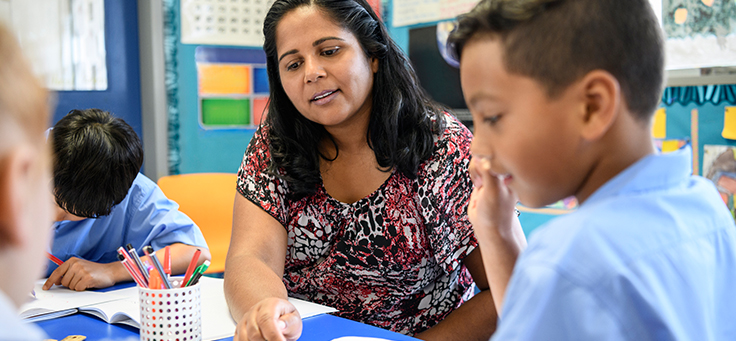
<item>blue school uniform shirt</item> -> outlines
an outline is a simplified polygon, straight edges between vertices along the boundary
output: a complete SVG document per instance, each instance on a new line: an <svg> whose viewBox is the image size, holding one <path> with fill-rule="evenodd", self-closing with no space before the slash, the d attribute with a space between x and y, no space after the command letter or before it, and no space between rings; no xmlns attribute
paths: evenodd
<svg viewBox="0 0 736 341"><path fill-rule="evenodd" d="M89 218L79 221L62 221L53 223L53 243L50 253L64 261L75 257L99 263L107 263L118 261L117 248L131 243L142 257L142 246L150 245L157 250L174 243L180 243L207 248L207 244L198 226L187 216L178 210L178 203L168 199L157 185L139 172L124 200L114 207L109 215L96 218ZM49 260L46 277L58 267Z"/></svg>
<svg viewBox="0 0 736 341"><path fill-rule="evenodd" d="M46 339L44 332L36 326L20 319L16 307L9 298L5 295L3 291L0 291L0 341L40 341Z"/></svg>
<svg viewBox="0 0 736 341"><path fill-rule="evenodd" d="M599 189L575 212L555 219L530 238L529 244L518 260L508 287L498 328L492 340L736 340L736 228L732 217L711 182L698 176L691 176L691 150L687 149L671 153L645 157L616 176Z"/></svg>

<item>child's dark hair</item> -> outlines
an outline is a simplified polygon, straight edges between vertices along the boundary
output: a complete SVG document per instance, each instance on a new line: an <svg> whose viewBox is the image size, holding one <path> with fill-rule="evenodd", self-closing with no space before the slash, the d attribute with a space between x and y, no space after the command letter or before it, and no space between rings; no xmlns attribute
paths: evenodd
<svg viewBox="0 0 736 341"><path fill-rule="evenodd" d="M319 166L320 158L329 159L320 153L319 143L325 138L332 139L322 126L303 117L288 98L280 82L276 44L276 28L281 19L289 12L301 6L316 6L333 20L353 33L368 57L378 59L378 70L375 74L372 90L372 108L366 140L373 150L380 167L387 171L395 168L409 178L415 178L420 164L431 156L434 149L433 133L441 131L444 126L440 108L432 102L420 86L412 66L404 54L390 37L385 27L365 0L275 0L264 21L265 49L270 89L270 100L266 120L272 161L268 171L287 182L292 198L299 198L314 192L321 181ZM286 174L279 174L278 169L283 169Z"/></svg>
<svg viewBox="0 0 736 341"><path fill-rule="evenodd" d="M49 138L53 145L54 164L53 171L55 200L60 207L68 212L77 216L91 218L108 215L113 207L125 198L143 163L143 151L141 141L133 129L125 121L99 109L87 109L85 110L72 110L53 127Z"/></svg>
<svg viewBox="0 0 736 341"><path fill-rule="evenodd" d="M508 72L522 75L535 79L545 86L550 97L558 96L565 88L591 71L598 69L611 73L618 81L629 109L640 120L648 122L660 100L663 85L664 63L663 39L661 29L648 1L644 0L483 0L469 13L459 18L459 24L448 40L448 50L459 60L465 43L477 35L486 34L495 39L500 39L504 52L503 61Z"/></svg>

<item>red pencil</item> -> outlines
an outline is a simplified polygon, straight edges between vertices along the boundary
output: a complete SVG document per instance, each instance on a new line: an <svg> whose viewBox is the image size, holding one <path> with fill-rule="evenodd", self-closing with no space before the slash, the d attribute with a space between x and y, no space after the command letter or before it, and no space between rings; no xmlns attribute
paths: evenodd
<svg viewBox="0 0 736 341"><path fill-rule="evenodd" d="M64 262L50 253L47 252L47 258L51 260L53 262L58 265L62 265L63 263Z"/></svg>
<svg viewBox="0 0 736 341"><path fill-rule="evenodd" d="M171 264L169 246L167 245L164 250L164 263L163 265L164 271L167 275L171 275Z"/></svg>
<svg viewBox="0 0 736 341"><path fill-rule="evenodd" d="M201 249L197 249L192 258L185 274L181 287L184 287L187 282L190 278L197 265L198 259L201 253Z"/></svg>

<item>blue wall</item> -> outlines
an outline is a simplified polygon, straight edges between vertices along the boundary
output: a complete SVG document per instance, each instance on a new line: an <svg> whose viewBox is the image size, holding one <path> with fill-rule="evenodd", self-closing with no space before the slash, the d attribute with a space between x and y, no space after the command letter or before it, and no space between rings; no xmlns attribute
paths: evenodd
<svg viewBox="0 0 736 341"><path fill-rule="evenodd" d="M57 91L57 104L53 117L53 124L73 109L99 108L111 112L129 123L142 140L141 98L140 79L137 1L131 0L105 0L105 41L108 78L108 89L104 91Z"/></svg>

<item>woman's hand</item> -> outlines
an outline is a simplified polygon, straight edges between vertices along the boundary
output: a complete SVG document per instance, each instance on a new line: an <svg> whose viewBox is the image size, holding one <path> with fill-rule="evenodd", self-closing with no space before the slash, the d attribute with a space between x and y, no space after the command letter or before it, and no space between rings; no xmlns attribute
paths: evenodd
<svg viewBox="0 0 736 341"><path fill-rule="evenodd" d="M294 341L298 339L302 332L302 322L299 313L293 305L286 300L277 298L266 298L254 305L243 317L237 325L234 337L234 341Z"/></svg>

